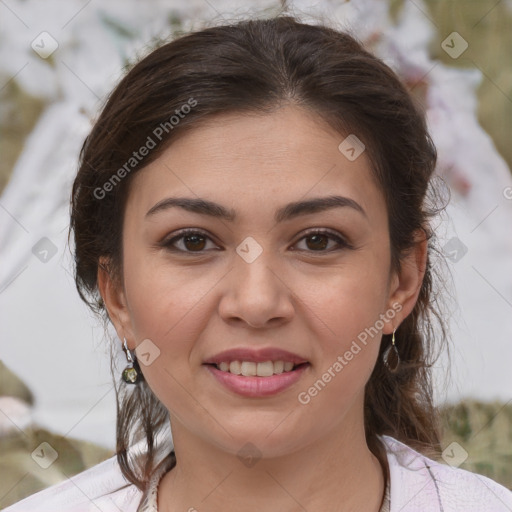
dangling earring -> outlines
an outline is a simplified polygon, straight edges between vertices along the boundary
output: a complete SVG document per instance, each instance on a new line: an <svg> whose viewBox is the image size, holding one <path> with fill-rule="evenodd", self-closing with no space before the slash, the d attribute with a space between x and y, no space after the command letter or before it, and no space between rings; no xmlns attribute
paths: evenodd
<svg viewBox="0 0 512 512"><path fill-rule="evenodd" d="M386 366L391 373L397 373L400 363L400 359L398 351L395 344L395 334L396 328L395 328L392 335L392 340L391 345L389 345L383 354L383 361Z"/></svg>
<svg viewBox="0 0 512 512"><path fill-rule="evenodd" d="M125 382L131 384L136 384L139 380L139 372L136 367L138 365L134 354L128 349L126 340L124 337L123 349L125 352L128 362L128 366L124 369L122 373L122 377Z"/></svg>

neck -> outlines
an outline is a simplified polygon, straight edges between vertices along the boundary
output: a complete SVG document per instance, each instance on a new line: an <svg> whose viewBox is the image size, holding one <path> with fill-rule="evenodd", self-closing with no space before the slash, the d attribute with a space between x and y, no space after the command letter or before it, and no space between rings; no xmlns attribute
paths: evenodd
<svg viewBox="0 0 512 512"><path fill-rule="evenodd" d="M285 512L327 510L337 509L341 512L378 512L381 506L385 487L384 472L378 460L368 448L364 433L362 411L357 422L346 417L329 435L301 447L295 451L278 457L264 457L249 465L244 465L236 454L229 453L193 434L174 418L172 431L177 463L175 467L162 478L158 492L158 511L163 512L174 512L180 510L219 512L226 510L226 502L230 508L253 512L264 510Z"/></svg>

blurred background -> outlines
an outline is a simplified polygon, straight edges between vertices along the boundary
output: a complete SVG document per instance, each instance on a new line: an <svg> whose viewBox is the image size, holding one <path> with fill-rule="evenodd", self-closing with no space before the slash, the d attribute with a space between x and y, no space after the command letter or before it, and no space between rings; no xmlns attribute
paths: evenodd
<svg viewBox="0 0 512 512"><path fill-rule="evenodd" d="M307 22L322 22L350 31L398 73L426 111L430 130L439 152L438 175L450 186L451 202L436 228L450 272L446 278L456 306L449 311L451 367L443 356L435 367L436 402L443 412L444 429L443 448L456 456L445 462L486 475L512 489L512 179L512 0L366 0L305 2L186 0L151 1L121 0L0 0L0 509L112 456L115 449L115 398L110 368L109 337L78 297L73 280L72 261L67 240L70 189L77 167L79 149L106 97L133 61L145 55L159 38L168 39L183 32L248 17L272 17L284 8ZM120 343L116 339L119 372L125 365ZM45 465L37 458L44 451Z"/></svg>

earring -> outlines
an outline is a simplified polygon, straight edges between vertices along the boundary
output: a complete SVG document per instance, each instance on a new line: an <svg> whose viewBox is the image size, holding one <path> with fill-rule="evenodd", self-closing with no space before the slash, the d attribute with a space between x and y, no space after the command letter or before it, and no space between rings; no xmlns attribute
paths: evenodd
<svg viewBox="0 0 512 512"><path fill-rule="evenodd" d="M134 353L128 349L126 340L124 337L123 349L125 352L128 362L128 366L124 369L122 373L122 377L125 382L130 384L134 384L138 382L139 378L139 371L137 370L138 364L135 357Z"/></svg>
<svg viewBox="0 0 512 512"><path fill-rule="evenodd" d="M398 351L395 344L395 334L396 328L395 328L392 335L392 340L391 345L389 345L383 354L383 361L386 366L391 373L397 373L400 363L400 359Z"/></svg>

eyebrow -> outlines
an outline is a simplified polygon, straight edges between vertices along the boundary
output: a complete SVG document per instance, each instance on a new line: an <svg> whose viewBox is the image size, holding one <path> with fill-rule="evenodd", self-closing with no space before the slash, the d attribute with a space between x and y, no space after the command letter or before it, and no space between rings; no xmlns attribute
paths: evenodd
<svg viewBox="0 0 512 512"><path fill-rule="evenodd" d="M275 214L274 219L276 223L287 221L300 216L324 211L335 208L346 207L354 209L367 218L367 214L360 204L351 198L335 195L290 203L278 209ZM174 207L178 207L190 212L225 220L231 222L235 221L237 217L235 210L226 208L219 204L202 198L172 197L161 200L150 209L146 214L147 218L159 212L165 211Z"/></svg>

